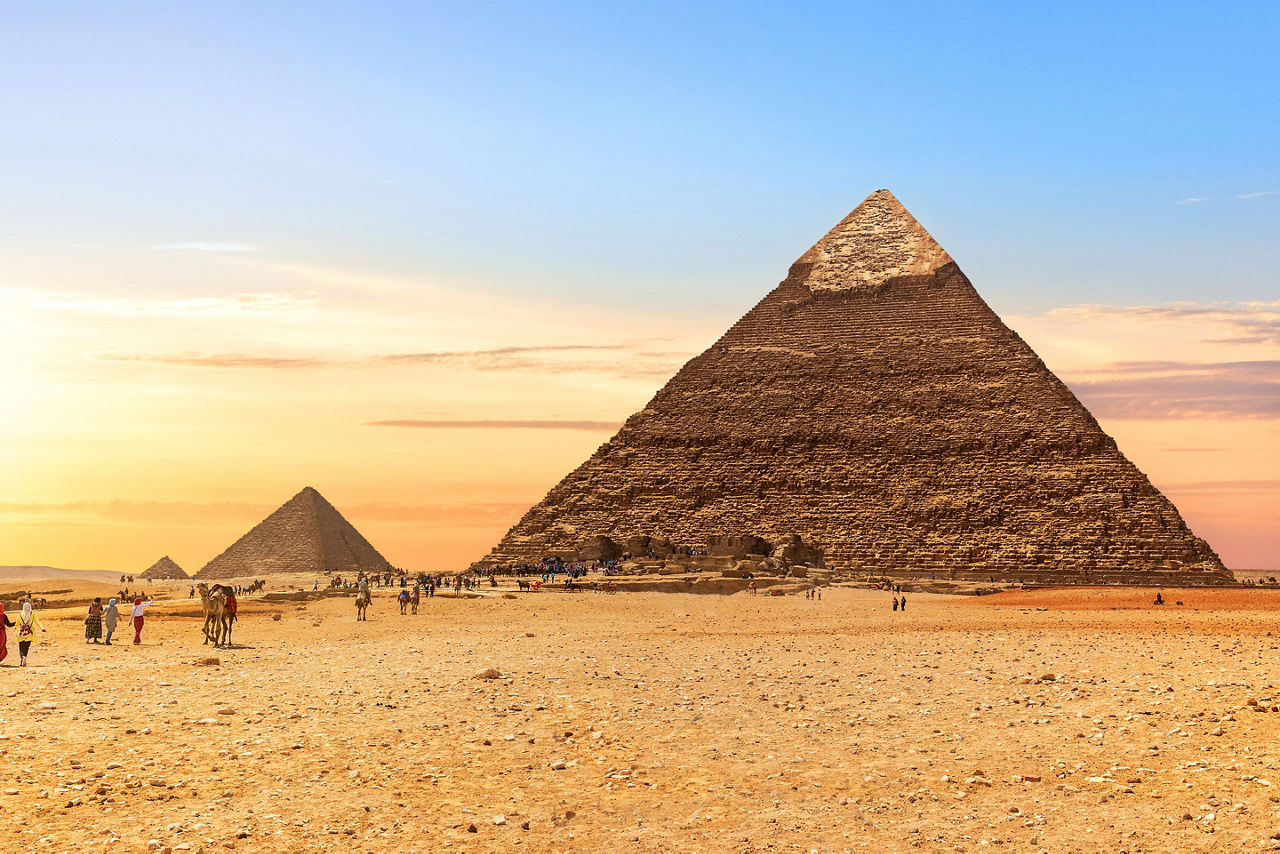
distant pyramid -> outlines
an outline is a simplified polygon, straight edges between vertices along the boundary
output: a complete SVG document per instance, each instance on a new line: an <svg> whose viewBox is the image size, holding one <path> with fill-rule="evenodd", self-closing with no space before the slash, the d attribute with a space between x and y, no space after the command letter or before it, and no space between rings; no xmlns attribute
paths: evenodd
<svg viewBox="0 0 1280 854"><path fill-rule="evenodd" d="M306 487L196 573L198 578L248 578L272 573L295 572L318 573L333 572L343 574L384 571L390 566L384 557L327 501L314 488Z"/></svg>
<svg viewBox="0 0 1280 854"><path fill-rule="evenodd" d="M150 580L179 579L187 579L191 577L167 555L157 561L150 567L142 573L141 577Z"/></svg>
<svg viewBox="0 0 1280 854"><path fill-rule="evenodd" d="M561 481L509 531L483 564L569 553L594 534L620 541L649 536L698 547L714 536L756 535L774 543L793 533L823 550L828 567L845 572L969 578L1217 581L1232 578L1212 549L1189 530L1176 509L1121 452L1071 392L983 301L953 260L887 189L875 192L800 258L783 281L709 349L689 362L591 458Z"/></svg>

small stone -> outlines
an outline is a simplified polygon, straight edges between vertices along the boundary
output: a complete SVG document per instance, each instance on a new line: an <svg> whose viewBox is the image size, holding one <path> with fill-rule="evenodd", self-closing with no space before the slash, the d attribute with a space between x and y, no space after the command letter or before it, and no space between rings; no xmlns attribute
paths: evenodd
<svg viewBox="0 0 1280 854"><path fill-rule="evenodd" d="M475 678L482 679L498 679L502 677L502 674L495 668L490 667L480 670L475 674Z"/></svg>
<svg viewBox="0 0 1280 854"><path fill-rule="evenodd" d="M470 823L466 829L470 833L478 833L478 828L474 823Z"/></svg>
<svg viewBox="0 0 1280 854"><path fill-rule="evenodd" d="M521 825L521 829L526 830L530 829L530 820L525 820ZM1280 838L1280 834L1277 834L1277 838Z"/></svg>
<svg viewBox="0 0 1280 854"><path fill-rule="evenodd" d="M493 817L492 822L495 826L502 826L506 824L507 820L505 815L500 814Z"/></svg>

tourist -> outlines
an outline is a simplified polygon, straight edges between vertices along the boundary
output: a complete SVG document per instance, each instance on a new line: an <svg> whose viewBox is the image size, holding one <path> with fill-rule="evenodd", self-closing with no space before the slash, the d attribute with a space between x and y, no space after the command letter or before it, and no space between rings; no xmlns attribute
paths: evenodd
<svg viewBox="0 0 1280 854"><path fill-rule="evenodd" d="M103 613L102 620L106 630L105 645L111 645L111 638L117 626L120 617L116 598L110 598L107 606Z"/></svg>
<svg viewBox="0 0 1280 854"><path fill-rule="evenodd" d="M16 625L4 612L4 605L0 601L0 662L7 656L7 636L6 627L12 627Z"/></svg>
<svg viewBox="0 0 1280 854"><path fill-rule="evenodd" d="M902 594L900 602L900 610L905 612L907 604L905 594Z"/></svg>
<svg viewBox="0 0 1280 854"><path fill-rule="evenodd" d="M133 640L133 644L137 645L141 644L141 633L144 622L144 616L145 608L155 603L153 599L144 603L142 596L137 596L134 600L131 612L131 621L135 631L135 636Z"/></svg>
<svg viewBox="0 0 1280 854"><path fill-rule="evenodd" d="M27 663L27 658L32 644L38 637L38 633L44 630L39 618L35 614L31 603L29 599L23 601L22 612L18 622L18 630L20 661L20 666L25 667Z"/></svg>
<svg viewBox="0 0 1280 854"><path fill-rule="evenodd" d="M88 609L88 615L85 621L85 635L86 643L98 643L102 636L102 620L103 608L100 597L95 597Z"/></svg>
<svg viewBox="0 0 1280 854"><path fill-rule="evenodd" d="M897 612L899 608L899 601L897 596L895 595L892 601L892 611Z"/></svg>

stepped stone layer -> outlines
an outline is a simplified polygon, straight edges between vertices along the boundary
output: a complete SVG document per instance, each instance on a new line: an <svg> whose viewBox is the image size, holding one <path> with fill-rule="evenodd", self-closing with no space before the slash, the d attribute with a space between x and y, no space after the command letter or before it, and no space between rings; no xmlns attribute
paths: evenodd
<svg viewBox="0 0 1280 854"><path fill-rule="evenodd" d="M150 580L179 579L187 579L191 577L178 565L168 555L164 556L142 573L141 577Z"/></svg>
<svg viewBox="0 0 1280 854"><path fill-rule="evenodd" d="M489 565L571 552L590 535L606 535L617 542L646 535L695 546L717 535L756 535L772 542L794 533L823 551L827 566L838 571L887 574L976 574L1010 580L1071 575L1078 579L1228 581L1232 578L1210 546L1191 532L1175 508L1122 453L1073 394L984 302L953 260L886 189L874 193L792 266L787 277L709 349L689 362L597 452L533 506L481 563Z"/></svg>
<svg viewBox="0 0 1280 854"><path fill-rule="evenodd" d="M373 546L326 500L313 488L307 487L275 511L197 573L198 578L212 579L243 578L282 572L333 573L384 572L390 565Z"/></svg>

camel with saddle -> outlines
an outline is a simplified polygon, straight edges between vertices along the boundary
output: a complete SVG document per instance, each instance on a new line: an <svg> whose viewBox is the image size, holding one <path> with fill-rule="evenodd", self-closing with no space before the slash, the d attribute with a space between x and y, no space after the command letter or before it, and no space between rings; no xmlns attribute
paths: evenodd
<svg viewBox="0 0 1280 854"><path fill-rule="evenodd" d="M206 644L212 641L216 647L231 645L232 624L237 620L237 601L233 592L227 585L215 584L212 588L202 582L196 585L206 617L203 628Z"/></svg>

